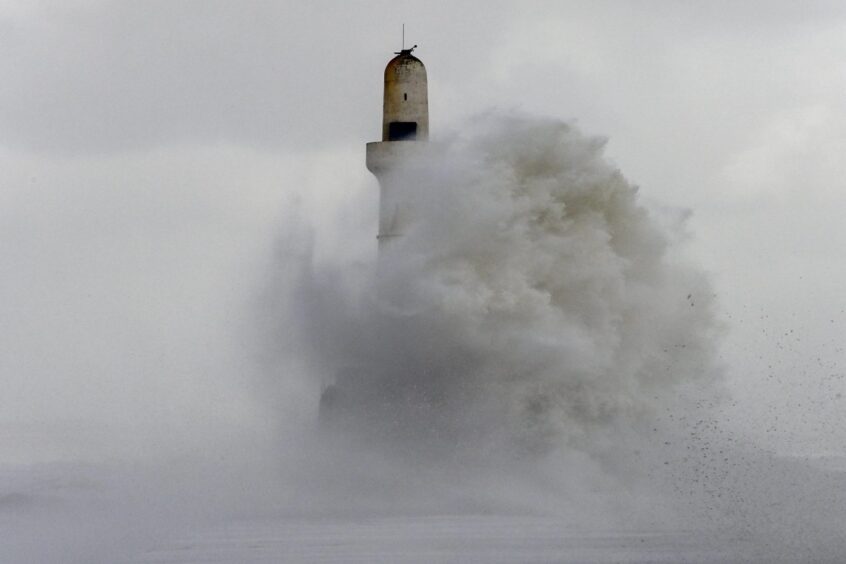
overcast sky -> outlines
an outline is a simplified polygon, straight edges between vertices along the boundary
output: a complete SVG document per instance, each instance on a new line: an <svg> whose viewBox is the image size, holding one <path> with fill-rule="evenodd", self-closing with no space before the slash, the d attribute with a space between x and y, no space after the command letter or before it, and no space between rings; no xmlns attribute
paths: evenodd
<svg viewBox="0 0 846 564"><path fill-rule="evenodd" d="M319 255L330 261L372 254L376 217L376 182L364 168L364 143L380 137L382 70L401 42L401 25L428 69L431 135L438 135L493 107L574 121L584 132L609 138L607 153L650 205L690 209L688 257L711 273L728 329L724 349L733 391L760 442L790 452L836 450L846 434L839 417L844 359L846 256L842 215L846 205L846 9L842 2L748 1L651 2L401 1L343 2L0 0L0 385L0 450L8 461L84 455L105 448L116 456L148 449L178 449L195 440L197 431L249 424L267 417L246 374L254 370L249 320L292 216L314 227ZM789 408L792 417L777 440L763 432L773 415Z"/></svg>

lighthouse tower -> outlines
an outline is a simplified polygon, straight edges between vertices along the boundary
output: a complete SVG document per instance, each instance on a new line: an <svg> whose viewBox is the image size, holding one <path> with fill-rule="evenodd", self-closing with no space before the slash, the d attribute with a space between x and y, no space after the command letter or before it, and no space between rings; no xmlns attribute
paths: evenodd
<svg viewBox="0 0 846 564"><path fill-rule="evenodd" d="M422 143L428 141L428 103L426 70L422 62L411 53L417 46L408 49L403 49L387 64L384 74L384 88L382 141L367 143L366 166L379 179L380 189L379 240L381 249L389 240L402 234L409 217L408 201L403 195L403 189L393 177L392 172L420 151Z"/></svg>
<svg viewBox="0 0 846 564"><path fill-rule="evenodd" d="M404 234L412 219L415 196L415 172L425 166L425 159L420 158L428 145L428 104L426 71L422 62L411 54L416 45L410 49L402 49L387 65L384 72L384 85L382 141L366 143L366 167L378 178L380 189L380 200L378 241L380 256L385 257L391 247L389 241ZM325 388L320 399L320 418L322 427L348 431L352 423L367 422L368 427L389 433L396 429L396 414L393 410L395 403L383 403L381 408L373 404L372 398L394 396L402 389L394 385L395 376L376 366L347 366L337 374L337 382ZM385 261L379 260L378 265L385 266Z"/></svg>

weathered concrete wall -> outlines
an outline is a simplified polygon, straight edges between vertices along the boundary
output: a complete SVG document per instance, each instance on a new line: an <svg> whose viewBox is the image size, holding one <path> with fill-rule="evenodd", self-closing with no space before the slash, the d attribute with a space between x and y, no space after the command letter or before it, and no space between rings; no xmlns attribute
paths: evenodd
<svg viewBox="0 0 846 564"><path fill-rule="evenodd" d="M380 187L380 208L378 237L381 244L391 238L402 234L411 217L413 205L413 196L410 192L411 187L405 186L396 178L392 171L408 170L415 156L419 156L425 147L424 143L412 141L397 141L393 142L372 142L367 144L366 164L368 169L378 178Z"/></svg>
<svg viewBox="0 0 846 564"><path fill-rule="evenodd" d="M428 111L427 78L426 71L423 63L409 52L404 51L389 62L385 70L384 77L383 128L382 141L391 141L389 133L391 122L398 122L408 123L413 122L417 124L416 133L412 140L424 141L428 139Z"/></svg>

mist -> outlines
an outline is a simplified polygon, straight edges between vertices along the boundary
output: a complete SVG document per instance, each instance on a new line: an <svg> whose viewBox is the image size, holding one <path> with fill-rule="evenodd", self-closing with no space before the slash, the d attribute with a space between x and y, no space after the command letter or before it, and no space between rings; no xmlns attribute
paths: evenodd
<svg viewBox="0 0 846 564"><path fill-rule="evenodd" d="M531 2L445 3L148 2L13 0L0 3L5 85L0 102L0 560L14 562L362 560L504 562L517 560L654 561L682 553L691 561L838 561L843 551L844 327L842 235L844 123L844 8L829 1L727 4ZM399 42L402 23L430 73L431 149L397 172L417 218L403 236L377 252L378 187L364 167L363 143L378 138L382 68Z"/></svg>
<svg viewBox="0 0 846 564"><path fill-rule="evenodd" d="M491 515L548 518L572 531L642 528L679 535L695 529L703 560L832 558L842 549L836 525L840 504L823 493L840 487L839 472L774 457L736 430L749 423L736 418L719 350L726 331L709 277L689 256L688 212L641 201L640 192L604 155L606 142L558 120L491 111L440 137L393 173L411 210L407 231L375 252L373 198L360 191L331 213L354 235L346 245L309 222L309 207L323 204L298 194L268 211L266 198L243 199L236 175L226 177L225 147L194 156L204 167L204 195L178 200L155 181L140 182L137 203L81 186L71 195L84 220L56 221L49 213L53 199L68 218L68 195L44 190L37 205L43 235L75 243L46 256L32 240L21 239L20 272L65 266L67 276L6 280L18 298L5 307L21 316L13 335L26 347L6 402L17 449L4 467L3 516L11 539L3 548L11 561L144 561L184 536L241 522L297 527L301 518L362 520L433 515ZM237 226L242 238L227 238L226 207L237 199L265 220ZM21 178L73 177L73 168L20 170ZM203 199L222 221L191 224L192 213ZM46 394L34 403L25 382L39 373ZM141 179L167 174L132 161ZM40 333L26 323L25 311L39 311ZM822 513L799 527L794 519L810 510ZM67 346L34 353L46 340ZM101 239L99 225L122 237ZM292 550L293 538L281 539L278 550ZM616 554L635 557L623 543ZM143 236L152 224L158 240ZM27 404L30 416L12 410Z"/></svg>
<svg viewBox="0 0 846 564"><path fill-rule="evenodd" d="M310 253L298 254L302 270L291 283L288 313L298 331L278 335L303 359L298 375L319 383L320 402L289 478L299 486L288 507L310 514L363 516L455 514L550 515L576 530L640 527L694 533L701 556L680 548L695 561L833 559L843 548L834 518L843 508L820 492L838 488L843 478L836 470L780 458L753 443L725 382L725 365L719 352L727 327L717 314L717 297L706 273L689 259L686 211L642 203L636 188L604 156L605 139L585 136L571 124L519 114L488 112L432 143L390 173L410 218L401 236L381 243L378 258L321 263ZM797 523L813 507L821 516Z"/></svg>
<svg viewBox="0 0 846 564"><path fill-rule="evenodd" d="M365 291L351 296L343 294L346 273L316 274L305 282L307 308L299 325L312 329L308 339L326 377L351 369L378 395L385 394L387 403L410 400L409 412L429 404L438 415L410 427L424 431L457 417L479 417L478 427L542 450L557 444L581 444L587 449L603 440L592 435L649 418L677 393L676 386L700 385L716 394L722 378L714 354L718 329L712 311L713 294L704 275L683 263L678 251L682 220L664 226L637 201L636 188L602 158L603 139L584 137L569 125L547 120L493 114L483 116L392 175L402 202L409 202L407 233L383 244L378 262L361 285ZM357 384L340 375L335 391L358 394ZM490 420L481 415L488 410L497 414Z"/></svg>

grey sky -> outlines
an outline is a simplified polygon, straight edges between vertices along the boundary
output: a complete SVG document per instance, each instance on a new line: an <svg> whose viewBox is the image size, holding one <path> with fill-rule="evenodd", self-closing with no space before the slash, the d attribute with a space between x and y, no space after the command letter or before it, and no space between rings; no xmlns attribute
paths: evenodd
<svg viewBox="0 0 846 564"><path fill-rule="evenodd" d="M327 259L350 260L367 254L375 227L375 182L364 168L364 144L380 135L381 70L399 44L401 23L428 69L433 137L492 106L573 120L588 133L609 137L608 153L647 201L692 209L690 256L711 270L730 329L726 354L739 403L759 420L788 395L810 394L816 413L796 415L797 440L772 447L834 449L838 440L814 438L813 428L838 424L837 412L819 378L842 369L846 275L843 225L846 130L846 12L840 2L345 2L104 1L0 2L0 239L2 339L0 415L0 449L22 459L88 449L48 438L68 421L96 427L103 422L136 432L138 443L104 448L155 448L170 440L174 449L214 422L251 421L265 416L250 394L250 353L242 332L288 216L304 217L315 226L318 251ZM18 431L27 426L49 429L22 447ZM802 333L801 343L780 335L791 329Z"/></svg>

